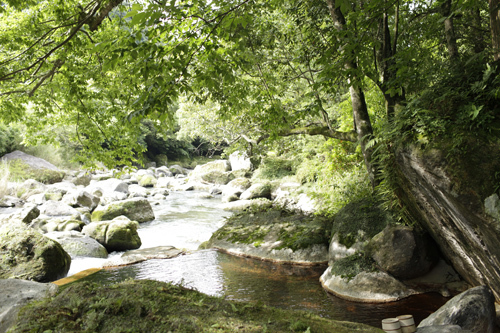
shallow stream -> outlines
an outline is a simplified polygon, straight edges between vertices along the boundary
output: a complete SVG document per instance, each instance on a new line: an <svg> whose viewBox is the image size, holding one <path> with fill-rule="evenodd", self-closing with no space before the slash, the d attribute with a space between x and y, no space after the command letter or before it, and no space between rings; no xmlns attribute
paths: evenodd
<svg viewBox="0 0 500 333"><path fill-rule="evenodd" d="M190 254L167 260L151 260L125 267L105 269L84 279L101 283L112 283L131 278L136 279L151 279L179 284L196 289L206 294L220 296L234 300L258 302L278 307L311 311L328 318L364 323L379 327L382 319L404 314L412 314L418 323L448 300L438 294L428 294L411 297L402 301L384 304L368 304L345 301L329 294L322 289L318 279L327 266L306 267L275 264L258 260L233 256L213 250L196 251L199 245L210 238L211 234L224 224L224 217L230 215L219 208L220 200L200 198L200 193L192 192L173 192L163 202L153 206L157 220L142 224L139 233L143 244L141 248L169 245L188 250ZM69 276L90 267L100 267L106 259L77 258L73 260ZM122 253L112 253L111 257Z"/></svg>

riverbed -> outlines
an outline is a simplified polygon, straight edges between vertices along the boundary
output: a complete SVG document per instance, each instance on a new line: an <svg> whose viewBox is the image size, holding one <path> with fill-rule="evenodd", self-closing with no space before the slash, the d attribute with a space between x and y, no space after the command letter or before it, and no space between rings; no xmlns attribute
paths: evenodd
<svg viewBox="0 0 500 333"><path fill-rule="evenodd" d="M428 294L413 296L402 301L384 304L367 304L346 301L327 293L320 285L319 278L327 266L304 267L300 266L275 264L254 259L237 257L213 250L196 251L199 245L210 238L211 234L224 224L224 219L231 214L220 209L220 199L216 198L206 199L200 192L172 192L164 201L153 203L156 220L141 224L139 232L142 242L141 248L170 245L186 250L188 254L167 260L152 260L120 268L107 268L84 279L104 283L112 283L130 278L137 279L151 279L179 284L196 289L201 292L234 300L257 302L278 307L310 311L327 318L357 322L379 327L382 319L404 314L412 314L418 323L448 300L438 294ZM74 258L69 276L87 268L101 267L107 259L81 258ZM118 256L122 253L111 253L110 257Z"/></svg>

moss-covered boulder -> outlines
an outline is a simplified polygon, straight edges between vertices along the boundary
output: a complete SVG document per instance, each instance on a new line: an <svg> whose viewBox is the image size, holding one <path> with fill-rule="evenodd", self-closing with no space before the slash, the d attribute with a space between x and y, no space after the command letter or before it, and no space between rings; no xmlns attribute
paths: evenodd
<svg viewBox="0 0 500 333"><path fill-rule="evenodd" d="M330 249L330 263L342 258L353 254L358 251L362 251L369 240L384 229L388 225L395 223L391 215L381 207L379 202L371 198L366 198L349 203L338 212L334 217L334 223L332 223Z"/></svg>
<svg viewBox="0 0 500 333"><path fill-rule="evenodd" d="M7 332L10 327L15 324L20 309L27 304L36 300L55 295L58 288L55 284L49 283L42 283L31 281L12 279L4 279L0 281L0 332Z"/></svg>
<svg viewBox="0 0 500 333"><path fill-rule="evenodd" d="M64 231L60 232L51 232L44 235L58 242L63 248L72 258L77 257L86 257L103 258L107 258L108 254L106 248L94 239L79 232L75 231Z"/></svg>
<svg viewBox="0 0 500 333"><path fill-rule="evenodd" d="M381 232L373 237L367 246L367 250L376 262L379 268L397 278L402 279L410 279L422 276L430 271L430 269L439 261L438 251L437 247L431 238L427 235L417 233L412 227L397 225L399 226L388 226Z"/></svg>
<svg viewBox="0 0 500 333"><path fill-rule="evenodd" d="M143 175L140 179L138 183L139 186L146 187L153 187L155 186L157 182L157 178L153 175L152 175L146 174L148 175Z"/></svg>
<svg viewBox="0 0 500 333"><path fill-rule="evenodd" d="M89 283L74 283L63 290L55 297L29 305L20 311L18 322L11 332L43 332L47 331L64 332L263 332L267 331L278 332L309 332L364 333L384 333L380 329L357 323L335 321L305 312L279 309L251 303L241 303L207 295L197 291L162 282L148 280L128 281L108 286Z"/></svg>
<svg viewBox="0 0 500 333"><path fill-rule="evenodd" d="M155 219L154 213L148 200L144 198L133 198L125 200L116 201L107 205L97 207L92 214L92 222L98 221L111 220L119 216L125 216L132 220L140 223L150 221Z"/></svg>
<svg viewBox="0 0 500 333"><path fill-rule="evenodd" d="M116 251L122 251L140 248L142 243L137 231L139 225L136 221L132 221L122 215L110 221L93 222L87 225L83 228L82 233L96 240L106 248L109 252Z"/></svg>
<svg viewBox="0 0 500 333"><path fill-rule="evenodd" d="M378 270L362 257L355 253L354 255L338 260L324 272L320 279L322 286L328 291L341 298L358 302L381 303L396 301L409 296L413 294L413 291L401 282L388 274Z"/></svg>
<svg viewBox="0 0 500 333"><path fill-rule="evenodd" d="M234 175L229 172L223 172L216 170L214 170L200 175L201 180L213 184L221 185L225 185L229 183L230 181L234 179Z"/></svg>
<svg viewBox="0 0 500 333"><path fill-rule="evenodd" d="M270 199L271 197L271 185L268 183L257 183L252 185L240 195L240 199L245 200L247 200L259 198L266 198Z"/></svg>
<svg viewBox="0 0 500 333"><path fill-rule="evenodd" d="M0 279L14 278L44 282L48 282L56 280L66 276L71 264L71 259L68 253L63 249L59 243L42 235L21 222L13 222L0 225Z"/></svg>
<svg viewBox="0 0 500 333"><path fill-rule="evenodd" d="M214 233L205 247L214 247L238 255L249 256L272 261L308 264L323 263L328 260L328 245L331 220L325 217L300 215L280 210L268 210L256 212L248 212L234 215L227 219L226 224Z"/></svg>

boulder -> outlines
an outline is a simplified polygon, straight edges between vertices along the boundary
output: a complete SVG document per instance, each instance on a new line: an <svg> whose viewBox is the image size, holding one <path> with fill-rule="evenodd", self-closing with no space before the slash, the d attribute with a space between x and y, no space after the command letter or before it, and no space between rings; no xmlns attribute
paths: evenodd
<svg viewBox="0 0 500 333"><path fill-rule="evenodd" d="M161 177L157 179L156 187L159 188L165 188L169 187L171 180L171 178L169 177Z"/></svg>
<svg viewBox="0 0 500 333"><path fill-rule="evenodd" d="M495 175L500 169L500 156L498 146L488 141L482 141L475 136L464 139L463 146L467 148L467 154L455 154L448 141L440 146L438 141L432 146L437 148L422 150L415 146L407 145L396 152L395 166L399 177L397 182L400 189L398 197L422 228L427 231L438 244L441 252L452 264L455 270L472 286L487 285L491 288L497 301L500 301L500 238L500 223L485 212L484 200L497 191ZM490 207L494 213L495 204L493 201Z"/></svg>
<svg viewBox="0 0 500 333"><path fill-rule="evenodd" d="M130 185L129 186L129 198L141 197L144 198L148 196L148 190L144 187L136 184L132 184Z"/></svg>
<svg viewBox="0 0 500 333"><path fill-rule="evenodd" d="M421 328L430 326L445 325L457 325L466 330L476 333L491 333L495 332L495 299L490 288L486 286L480 286L468 290L454 297L439 309L421 322L418 327Z"/></svg>
<svg viewBox="0 0 500 333"><path fill-rule="evenodd" d="M379 203L371 198L364 198L350 203L343 207L334 217L335 222L333 223L331 233L332 236L330 244L330 264L340 259L353 254L356 252L363 251L369 240L384 229L389 224L394 224L394 221L387 211L380 207Z"/></svg>
<svg viewBox="0 0 500 333"><path fill-rule="evenodd" d="M230 172L223 172L215 170L200 175L201 180L208 183L220 185L224 185L228 183L235 178L234 177Z"/></svg>
<svg viewBox="0 0 500 333"><path fill-rule="evenodd" d="M236 214L227 219L225 224L213 234L204 247L214 247L236 255L255 257L260 259L287 263L310 264L326 263L328 259L328 231L331 226L331 219L324 217L299 215L277 209L271 209L264 211L259 211Z"/></svg>
<svg viewBox="0 0 500 333"><path fill-rule="evenodd" d="M182 175L187 175L189 171L181 166L177 165L173 165L169 167L169 171L171 172L173 176Z"/></svg>
<svg viewBox="0 0 500 333"><path fill-rule="evenodd" d="M52 216L70 216L74 219L80 219L80 213L76 209L65 203L58 201L49 200L45 203L39 207L41 215Z"/></svg>
<svg viewBox="0 0 500 333"><path fill-rule="evenodd" d="M57 285L50 283L46 284L32 281L13 279L0 280L0 332L5 332L16 323L19 310L24 306L33 301L55 295L58 289Z"/></svg>
<svg viewBox="0 0 500 333"><path fill-rule="evenodd" d="M272 207L273 203L271 200L264 198L257 198L259 199L245 200L240 200L223 204L221 206L222 209L228 211L236 211L234 212L249 210L264 210Z"/></svg>
<svg viewBox="0 0 500 333"><path fill-rule="evenodd" d="M232 171L242 170L249 171L253 169L253 165L250 159L246 153L244 152L236 151L229 155L229 160L231 168Z"/></svg>
<svg viewBox="0 0 500 333"><path fill-rule="evenodd" d="M439 261L438 250L435 244L429 236L418 234L412 227L398 225L394 226L388 226L381 232L373 237L366 248L368 250L380 269L399 279L412 279L423 275L429 272L432 267Z"/></svg>
<svg viewBox="0 0 500 333"><path fill-rule="evenodd" d="M81 231L86 222L68 217L67 218L61 217L56 217L52 218L47 216L39 216L30 223L29 226L40 233L44 233L58 231Z"/></svg>
<svg viewBox="0 0 500 333"><path fill-rule="evenodd" d="M21 151L16 150L16 151L6 154L0 159L3 161L9 161L18 159L22 161L31 167L37 169L46 169L50 170L59 171L59 169L54 165L50 163L45 160L25 153Z"/></svg>
<svg viewBox="0 0 500 333"><path fill-rule="evenodd" d="M129 185L125 182L121 180L114 178L110 178L108 179L99 181L91 183L86 189L89 193L94 194L95 191L100 191L104 195L115 192L120 192L128 195L128 187Z"/></svg>
<svg viewBox="0 0 500 333"><path fill-rule="evenodd" d="M17 215L16 217L24 223L29 224L40 215L40 211L36 205L32 204L26 204L23 208Z"/></svg>
<svg viewBox="0 0 500 333"><path fill-rule="evenodd" d="M92 216L92 221L98 221L111 220L116 217L122 215L127 217L132 220L140 223L150 221L155 219L154 213L148 200L144 198L133 198L128 200L117 201L104 206L100 206L93 211Z"/></svg>
<svg viewBox="0 0 500 333"><path fill-rule="evenodd" d="M156 177L153 175L149 175L149 174L141 177L138 183L138 185L142 186L143 187L153 187L156 185L157 181Z"/></svg>
<svg viewBox="0 0 500 333"><path fill-rule="evenodd" d="M62 202L71 206L75 208L80 207L86 207L91 210L95 209L98 205L101 199L97 196L91 194L85 190L81 189L82 190L76 190L69 192L63 197Z"/></svg>
<svg viewBox="0 0 500 333"><path fill-rule="evenodd" d="M242 191L244 191L246 190L252 185L250 180L246 178L242 177L240 177L232 180L228 183L226 188L231 188L238 189Z"/></svg>
<svg viewBox="0 0 500 333"><path fill-rule="evenodd" d="M392 302L410 296L413 292L402 283L386 273L381 271L361 271L353 276L350 274L340 274L334 272L334 267L330 266L323 274L320 279L322 286L328 291L341 298L353 301L360 302L379 303Z"/></svg>
<svg viewBox="0 0 500 333"><path fill-rule="evenodd" d="M42 235L31 228L20 222L5 223L0 228L0 262L0 279L11 278L30 280L41 282L48 282L57 280L67 275L71 263L71 259L68 253L63 249L59 243Z"/></svg>
<svg viewBox="0 0 500 333"><path fill-rule="evenodd" d="M65 231L61 232L50 232L44 235L58 242L63 248L72 258L79 257L107 258L108 254L106 248L94 239L79 232L75 231Z"/></svg>
<svg viewBox="0 0 500 333"><path fill-rule="evenodd" d="M92 237L105 247L109 252L116 251L122 251L134 249L138 249L141 245L141 240L137 231L139 225L136 221L132 221L122 215L110 221L93 222L85 226L82 231L86 235Z"/></svg>
<svg viewBox="0 0 500 333"><path fill-rule="evenodd" d="M217 160L201 165L197 165L190 175L200 175L205 174L212 171L218 171L222 173L223 173L227 172L231 170L231 166L227 160Z"/></svg>
<svg viewBox="0 0 500 333"><path fill-rule="evenodd" d="M259 198L266 198L270 199L271 195L271 185L268 183L258 183L252 185L240 195L240 199L243 200L249 200Z"/></svg>
<svg viewBox="0 0 500 333"><path fill-rule="evenodd" d="M157 178L166 177L172 177L174 176L172 172L169 170L167 166L161 166L155 170L155 175Z"/></svg>
<svg viewBox="0 0 500 333"><path fill-rule="evenodd" d="M78 175L73 179L70 181L77 186L80 185L86 186L90 185L91 179L92 179L91 175L84 173Z"/></svg>

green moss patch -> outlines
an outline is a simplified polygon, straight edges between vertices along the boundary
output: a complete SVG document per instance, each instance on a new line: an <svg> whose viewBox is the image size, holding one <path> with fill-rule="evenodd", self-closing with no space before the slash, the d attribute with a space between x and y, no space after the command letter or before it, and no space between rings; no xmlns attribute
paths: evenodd
<svg viewBox="0 0 500 333"><path fill-rule="evenodd" d="M272 209L272 210L253 212L246 212L234 215L227 219L226 224L221 228L212 236L212 240L219 239L223 239L235 243L252 244L257 247L261 245L266 237L273 237L277 241L281 241L280 245L277 249L289 248L295 251L299 249L304 249L316 244L323 244L328 245L332 220L328 218L319 216L309 216L292 213L284 210Z"/></svg>
<svg viewBox="0 0 500 333"><path fill-rule="evenodd" d="M33 179L42 183L47 184L51 184L61 182L65 176L65 172L46 169L41 169L33 168L18 158L9 162L10 181L23 181L29 179Z"/></svg>
<svg viewBox="0 0 500 333"><path fill-rule="evenodd" d="M331 236L337 235L340 243L349 248L361 237L366 240L370 239L385 228L386 225L395 223L390 213L385 210L381 207L379 202L372 198L366 198L349 203L335 215L331 231Z"/></svg>
<svg viewBox="0 0 500 333"><path fill-rule="evenodd" d="M370 257L360 252L343 258L334 262L331 266L331 273L334 275L350 280L360 273L363 272L373 272L377 270L374 260Z"/></svg>
<svg viewBox="0 0 500 333"><path fill-rule="evenodd" d="M196 291L166 283L146 280L138 281L131 280L109 286L104 286L88 282L74 283L52 298L32 303L21 310L18 325L10 332L170 332L305 332L383 332L378 329L362 324L333 321L304 312L277 309L256 304L234 302L206 295Z"/></svg>

